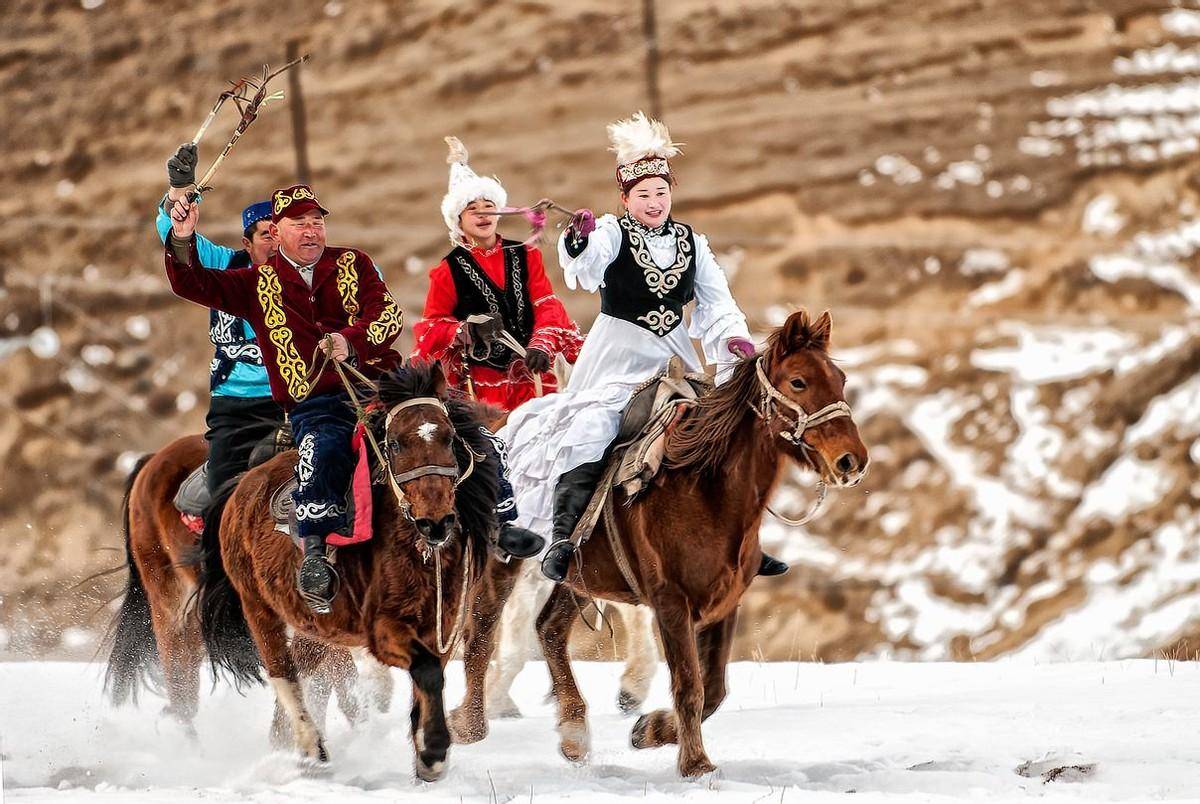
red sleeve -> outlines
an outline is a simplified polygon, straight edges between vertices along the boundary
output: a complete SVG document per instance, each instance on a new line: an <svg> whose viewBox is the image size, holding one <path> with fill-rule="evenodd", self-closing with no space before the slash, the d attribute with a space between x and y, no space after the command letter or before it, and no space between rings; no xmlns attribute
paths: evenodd
<svg viewBox="0 0 1200 804"><path fill-rule="evenodd" d="M412 357L441 361L453 369L460 358L453 346L453 342L462 322L455 318L453 312L457 304L457 295L447 262L443 260L430 273L430 283L422 318L413 328L415 343Z"/></svg>
<svg viewBox="0 0 1200 804"><path fill-rule="evenodd" d="M181 298L240 317L246 317L254 307L257 272L253 267L219 270L208 270L201 265L198 255L195 236L190 242L190 258L187 264L177 259L168 240L165 250L165 263L167 275L172 291Z"/></svg>
<svg viewBox="0 0 1200 804"><path fill-rule="evenodd" d="M528 347L546 351L552 358L560 352L569 363L574 363L582 346L583 338L578 327L571 319L560 300L556 296L545 271L541 251L529 246L527 259L529 279L530 295L534 308L534 329Z"/></svg>
<svg viewBox="0 0 1200 804"><path fill-rule="evenodd" d="M391 295L370 257L362 252L355 251L357 258L358 298L360 313L358 320L352 325L339 330L353 348L361 363L374 359L388 351L392 343L399 335L403 326L403 318L400 308Z"/></svg>

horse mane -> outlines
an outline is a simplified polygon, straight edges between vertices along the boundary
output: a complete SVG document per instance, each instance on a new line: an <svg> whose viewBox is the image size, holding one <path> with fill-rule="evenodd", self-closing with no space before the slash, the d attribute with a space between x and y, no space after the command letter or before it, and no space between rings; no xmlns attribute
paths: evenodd
<svg viewBox="0 0 1200 804"><path fill-rule="evenodd" d="M452 426L458 437L454 442L454 449L460 472L466 472L474 455L475 469L455 490L456 510L463 530L471 540L476 574L482 573L489 549L488 535L495 527L499 484L496 452L482 429L488 420L488 408L466 400L446 399L445 380L437 364L413 360L405 366L387 372L379 378L373 402L379 403L379 413L407 400L423 397L440 398L446 406ZM384 416L376 414L370 422L373 433L381 443L385 439Z"/></svg>
<svg viewBox="0 0 1200 804"><path fill-rule="evenodd" d="M752 415L751 406L756 400L760 392L755 370L755 358L738 361L729 379L699 399L697 405L678 425L666 442L666 465L673 469L691 469L703 473L715 474L723 470L736 440L735 435L748 415Z"/></svg>
<svg viewBox="0 0 1200 804"><path fill-rule="evenodd" d="M762 392L757 378L755 366L758 358L752 357L738 361L729 379L701 398L695 409L681 421L666 443L666 465L673 469L691 469L704 474L715 474L725 470L730 454L735 446L737 431L751 411ZM829 337L829 324L827 316L815 321L809 319L806 313L801 313L795 326L787 325L776 330L769 336L766 357L767 363L803 349L810 349L826 356Z"/></svg>

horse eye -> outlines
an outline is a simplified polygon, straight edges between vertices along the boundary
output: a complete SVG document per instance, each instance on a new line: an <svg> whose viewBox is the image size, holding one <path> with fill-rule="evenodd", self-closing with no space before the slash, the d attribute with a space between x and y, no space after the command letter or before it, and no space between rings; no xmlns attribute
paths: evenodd
<svg viewBox="0 0 1200 804"><path fill-rule="evenodd" d="M790 381L791 388L795 391L800 392L804 391L807 386L803 379L795 378Z"/></svg>

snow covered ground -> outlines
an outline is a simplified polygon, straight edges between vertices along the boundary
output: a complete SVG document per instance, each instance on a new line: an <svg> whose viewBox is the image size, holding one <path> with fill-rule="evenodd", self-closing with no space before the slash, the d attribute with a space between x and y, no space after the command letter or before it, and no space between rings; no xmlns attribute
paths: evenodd
<svg viewBox="0 0 1200 804"><path fill-rule="evenodd" d="M592 708L593 751L589 765L573 768L557 755L553 711L543 700L548 678L543 663L528 664L513 689L524 719L493 722L491 735L479 745L453 747L447 777L432 786L413 782L407 731L407 681L399 675L393 709L354 731L332 711L326 739L333 761L326 771L304 771L290 755L269 752L266 739L272 699L264 687L242 698L225 687L203 697L197 745L158 719L159 701L149 697L140 710L111 711L99 698L99 667L72 663L0 663L0 753L3 757L0 801L179 802L588 801L722 800L728 802L934 800L958 799L1072 801L1193 799L1200 793L1200 664L1160 661L1048 664L1011 660L976 664L924 664L883 661L845 664L739 663L730 668L730 698L704 727L706 744L720 774L695 783L676 778L673 748L635 752L626 742L633 719L619 716L614 703L619 665L581 662L574 665ZM1038 775L1052 767L1095 764L1091 772L1070 771L1052 782ZM448 700L456 703L462 690L461 664L449 671ZM649 704L667 702L667 680L660 671ZM1033 776L1018 775L1018 766L1034 761Z"/></svg>

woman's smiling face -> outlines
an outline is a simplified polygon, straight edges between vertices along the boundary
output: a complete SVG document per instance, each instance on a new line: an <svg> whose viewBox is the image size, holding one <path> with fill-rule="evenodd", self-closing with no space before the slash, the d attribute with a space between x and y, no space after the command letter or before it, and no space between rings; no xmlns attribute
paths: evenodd
<svg viewBox="0 0 1200 804"><path fill-rule="evenodd" d="M621 196L625 209L638 221L649 228L657 228L667 220L671 209L671 186L664 178L655 176L642 180Z"/></svg>

